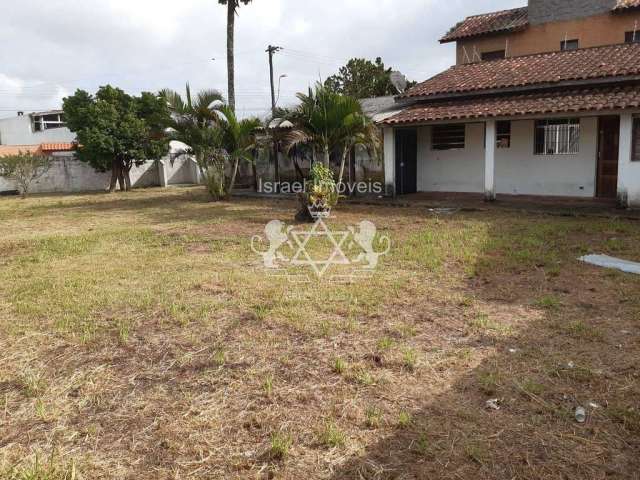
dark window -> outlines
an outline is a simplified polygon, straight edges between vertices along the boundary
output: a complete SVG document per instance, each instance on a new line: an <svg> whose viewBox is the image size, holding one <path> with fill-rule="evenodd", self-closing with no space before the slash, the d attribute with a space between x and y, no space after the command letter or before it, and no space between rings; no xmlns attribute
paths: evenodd
<svg viewBox="0 0 640 480"><path fill-rule="evenodd" d="M640 162L640 117L634 117L633 122L632 145L632 161L636 161Z"/></svg>
<svg viewBox="0 0 640 480"><path fill-rule="evenodd" d="M497 50L499 51L482 52L481 57L482 61L504 59L506 54L505 50Z"/></svg>
<svg viewBox="0 0 640 480"><path fill-rule="evenodd" d="M34 131L40 131L57 128L61 128L66 126L63 114L59 114L50 114L34 116L33 119L34 127Z"/></svg>
<svg viewBox="0 0 640 480"><path fill-rule="evenodd" d="M432 149L436 150L463 149L465 146L465 124L452 124L450 125L435 125L432 129Z"/></svg>
<svg viewBox="0 0 640 480"><path fill-rule="evenodd" d="M625 32L625 43L640 43L640 32L634 31L627 31L629 32Z"/></svg>
<svg viewBox="0 0 640 480"><path fill-rule="evenodd" d="M575 154L579 153L580 125L579 119L574 118L572 119L553 119L536 121L535 126L535 155L554 155Z"/></svg>
<svg viewBox="0 0 640 480"><path fill-rule="evenodd" d="M511 132L511 121L497 121L496 124L497 148L510 148Z"/></svg>
<svg viewBox="0 0 640 480"><path fill-rule="evenodd" d="M579 48L579 40L577 39L573 39L571 40L563 40L560 45L560 47L561 51L576 50Z"/></svg>

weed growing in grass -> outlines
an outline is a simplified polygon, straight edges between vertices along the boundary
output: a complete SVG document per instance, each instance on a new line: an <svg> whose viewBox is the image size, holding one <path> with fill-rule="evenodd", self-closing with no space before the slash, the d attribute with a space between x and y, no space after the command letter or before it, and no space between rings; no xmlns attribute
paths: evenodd
<svg viewBox="0 0 640 480"><path fill-rule="evenodd" d="M557 310L561 305L560 300L556 297L552 295L547 295L542 297L536 301L536 305L541 308L549 310Z"/></svg>
<svg viewBox="0 0 640 480"><path fill-rule="evenodd" d="M572 336L585 339L596 340L601 338L602 334L597 330L581 320L572 321L565 325L564 330Z"/></svg>
<svg viewBox="0 0 640 480"><path fill-rule="evenodd" d="M20 384L23 391L26 396L31 398L40 396L46 389L46 383L41 372L30 371L26 371L19 377L18 382Z"/></svg>
<svg viewBox="0 0 640 480"><path fill-rule="evenodd" d="M34 464L26 466L12 466L9 470L5 471L0 470L0 478L4 480L75 480L80 478L77 473L75 463L71 462L67 465L60 465L55 463L55 459L52 455L47 463L41 463L37 455L34 462Z"/></svg>
<svg viewBox="0 0 640 480"><path fill-rule="evenodd" d="M414 445L414 451L421 455L427 455L431 453L431 446L427 436L423 431L418 437Z"/></svg>
<svg viewBox="0 0 640 480"><path fill-rule="evenodd" d="M382 421L383 413L379 408L375 407L368 407L365 412L366 422L367 427L372 429L376 429L380 427Z"/></svg>
<svg viewBox="0 0 640 480"><path fill-rule="evenodd" d="M623 425L624 428L632 432L640 433L640 411L631 407L610 406L606 411L607 415L613 420Z"/></svg>
<svg viewBox="0 0 640 480"><path fill-rule="evenodd" d="M213 360L214 364L220 367L224 366L226 363L226 355L225 351L220 349L215 352L213 356Z"/></svg>
<svg viewBox="0 0 640 480"><path fill-rule="evenodd" d="M277 460L281 460L285 458L289 452L292 445L293 441L290 435L281 433L282 432L276 432L271 435L270 448L269 454L271 458Z"/></svg>
<svg viewBox="0 0 640 480"><path fill-rule="evenodd" d="M478 373L477 378L479 384L480 390L484 393L488 395L494 395L500 387L502 381L502 377L500 373L495 371L487 371Z"/></svg>
<svg viewBox="0 0 640 480"><path fill-rule="evenodd" d="M346 442L346 436L337 426L334 421L327 421L324 425L319 435L319 441L327 447L332 448L343 447Z"/></svg>
<svg viewBox="0 0 640 480"><path fill-rule="evenodd" d="M126 321L122 320L118 322L118 335L119 341L123 344L127 344L129 339L130 330L130 326L128 322Z"/></svg>
<svg viewBox="0 0 640 480"><path fill-rule="evenodd" d="M474 461L481 465L483 465L487 462L489 455L486 447L482 444L478 442L471 442L466 444L464 448L467 456Z"/></svg>
<svg viewBox="0 0 640 480"><path fill-rule="evenodd" d="M267 397L271 397L271 396L273 392L273 387L274 379L272 375L267 375L263 383L263 388Z"/></svg>
<svg viewBox="0 0 640 480"><path fill-rule="evenodd" d="M385 338L380 339L377 344L377 348L379 352L385 352L389 350L393 347L395 342L391 338L387 337L383 337Z"/></svg>
<svg viewBox="0 0 640 480"><path fill-rule="evenodd" d="M267 305L263 304L257 304L252 307L252 312L256 320L263 321L265 320L271 311L271 307Z"/></svg>
<svg viewBox="0 0 640 480"><path fill-rule="evenodd" d="M493 320L485 313L478 313L476 316L468 321L468 325L472 330L480 332L494 332L503 335L508 335L511 331L511 327L503 325Z"/></svg>
<svg viewBox="0 0 640 480"><path fill-rule="evenodd" d="M374 377L368 371L363 368L361 368L356 371L355 376L355 380L360 384L365 386L369 386L374 385L375 381Z"/></svg>
<svg viewBox="0 0 640 480"><path fill-rule="evenodd" d="M403 351L403 366L408 370L413 372L416 368L418 356L415 350L410 348Z"/></svg>
<svg viewBox="0 0 640 480"><path fill-rule="evenodd" d="M542 394L545 391L546 387L542 384L530 379L526 379L518 385L523 392L531 395L538 396Z"/></svg>
<svg viewBox="0 0 640 480"><path fill-rule="evenodd" d="M46 421L47 415L46 416L46 411L44 403L41 398L37 398L35 402L35 410L36 414L42 421Z"/></svg>
<svg viewBox="0 0 640 480"><path fill-rule="evenodd" d="M413 421L412 416L409 412L403 411L401 411L398 416L398 426L401 428L407 428L412 422Z"/></svg>
<svg viewBox="0 0 640 480"><path fill-rule="evenodd" d="M342 374L346 371L347 367L347 365L345 361L338 357L334 360L333 367L333 371L338 374Z"/></svg>

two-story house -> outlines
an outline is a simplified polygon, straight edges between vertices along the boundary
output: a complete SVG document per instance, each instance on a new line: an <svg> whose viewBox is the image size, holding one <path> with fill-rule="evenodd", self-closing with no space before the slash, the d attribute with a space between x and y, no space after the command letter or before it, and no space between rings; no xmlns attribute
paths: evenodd
<svg viewBox="0 0 640 480"><path fill-rule="evenodd" d="M409 90L398 98L397 112L381 122L385 137L385 179L388 194L403 194L417 192L484 192L486 199L492 200L501 194L615 198L624 206L640 207L640 0L530 0L527 7L469 17L455 25L440 41L457 43L456 65Z"/></svg>

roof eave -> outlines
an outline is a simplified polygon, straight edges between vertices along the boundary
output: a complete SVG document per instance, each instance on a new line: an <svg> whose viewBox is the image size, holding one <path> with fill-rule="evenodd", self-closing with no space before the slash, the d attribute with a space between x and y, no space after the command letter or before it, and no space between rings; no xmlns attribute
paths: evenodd
<svg viewBox="0 0 640 480"><path fill-rule="evenodd" d="M523 25L515 27L511 27L497 30L493 30L485 32L473 34L449 37L446 35L439 40L439 43L442 44L456 42L462 40L473 39L481 37L485 37L495 35L499 35L507 33L512 33L525 30L529 27L529 23Z"/></svg>
<svg viewBox="0 0 640 480"><path fill-rule="evenodd" d="M471 90L422 96L401 97L397 100L420 102L428 101L451 100L456 100L471 97L485 96L499 94L528 93L536 91L545 91L559 88L576 87L614 86L630 83L640 82L640 75L631 75L633 76L610 77L604 77L582 80L572 80L557 82L551 82L528 85L478 90Z"/></svg>

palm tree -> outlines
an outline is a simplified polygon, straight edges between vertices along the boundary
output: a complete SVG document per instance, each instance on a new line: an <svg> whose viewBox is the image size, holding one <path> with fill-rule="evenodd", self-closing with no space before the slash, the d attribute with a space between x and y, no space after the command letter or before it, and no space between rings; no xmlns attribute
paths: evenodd
<svg viewBox="0 0 640 480"><path fill-rule="evenodd" d="M210 167L214 165L219 158L222 145L222 132L218 125L220 116L215 112L225 104L222 94L215 90L204 90L200 92L193 99L189 84L187 84L185 98L173 90L166 89L161 91L160 95L166 100L171 112L172 121L170 125L171 131L170 137L187 145L184 153L194 155L200 171L205 175Z"/></svg>
<svg viewBox="0 0 640 480"><path fill-rule="evenodd" d="M228 81L228 102L231 109L235 111L235 78L234 55L235 20L235 16L240 3L246 5L253 0L218 0L218 3L227 6L227 59Z"/></svg>
<svg viewBox="0 0 640 480"><path fill-rule="evenodd" d="M226 196L230 196L234 187L239 165L242 160L251 163L255 161L254 155L256 148L256 132L261 126L260 120L256 118L252 118L239 120L233 110L230 106L223 106L218 109L219 117L219 123L222 134L222 147L226 153L228 159L231 163L231 175L225 190Z"/></svg>
<svg viewBox="0 0 640 480"><path fill-rule="evenodd" d="M377 154L380 143L379 133L373 122L363 113L360 103L354 98L338 94L328 89L323 85L318 83L313 90L309 90L308 94L298 94L300 104L291 117L296 127L285 136L285 144L287 152L296 145L306 145L311 147L314 154L314 162L316 152L321 150L324 165L329 166L330 152L341 151L341 163L338 184L342 182L347 157L357 145L361 145L368 149L370 153Z"/></svg>
<svg viewBox="0 0 640 480"><path fill-rule="evenodd" d="M356 146L364 147L372 158L378 158L381 142L380 131L370 118L365 115L360 108L360 112L354 112L345 117L342 131L340 135L342 146L342 152L339 176L337 184L341 185L343 180L346 161Z"/></svg>

